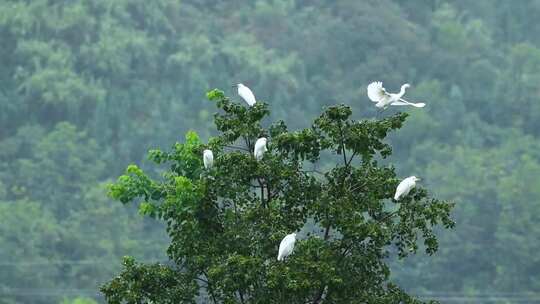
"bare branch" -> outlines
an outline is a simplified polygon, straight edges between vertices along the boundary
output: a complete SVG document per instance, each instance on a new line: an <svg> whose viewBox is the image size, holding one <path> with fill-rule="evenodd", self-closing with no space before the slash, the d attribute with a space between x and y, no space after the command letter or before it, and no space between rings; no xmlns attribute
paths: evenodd
<svg viewBox="0 0 540 304"><path fill-rule="evenodd" d="M346 166L350 166L350 165L354 158L357 154L356 151L353 151L353 152L349 160L346 162Z"/></svg>
<svg viewBox="0 0 540 304"><path fill-rule="evenodd" d="M244 151L251 152L248 148L241 147L228 145L222 146L225 148L240 150Z"/></svg>

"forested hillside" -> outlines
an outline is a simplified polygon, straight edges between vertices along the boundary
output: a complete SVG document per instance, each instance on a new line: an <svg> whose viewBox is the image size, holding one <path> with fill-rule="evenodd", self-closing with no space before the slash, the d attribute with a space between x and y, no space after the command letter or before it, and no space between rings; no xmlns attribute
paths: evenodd
<svg viewBox="0 0 540 304"><path fill-rule="evenodd" d="M229 0L115 0L0 0L0 303L90 303L101 300L97 287L119 271L122 255L132 255L143 261L165 260L166 236L162 226L107 198L105 185L132 162L144 167L146 151L154 147L168 147L184 137L185 131L194 130L207 139L215 107L205 99L205 91L217 87L234 94L233 83L244 82L260 100L270 103L273 117L285 120L292 129L307 126L326 104L345 103L363 118L378 115L365 93L368 82L382 80L389 91L397 91L402 83L411 83L407 97L429 104L423 109L391 109L383 115L404 110L412 114L403 130L391 138L394 149L393 164L404 177L415 173L441 198L455 201L456 230L440 232L440 251L435 258L420 254L411 261L393 263L396 280L413 295L463 303L530 303L540 300L539 224L540 218L540 59L540 1L536 0L393 0L361 1L285 0L251 1Z"/></svg>

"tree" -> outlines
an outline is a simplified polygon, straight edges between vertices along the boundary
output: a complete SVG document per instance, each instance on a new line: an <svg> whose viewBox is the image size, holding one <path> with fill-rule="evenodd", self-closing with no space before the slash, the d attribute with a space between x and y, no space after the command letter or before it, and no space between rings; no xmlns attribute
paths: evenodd
<svg viewBox="0 0 540 304"><path fill-rule="evenodd" d="M433 230L438 224L450 229L454 224L450 217L452 204L429 197L426 189L418 188L399 202L390 200L398 183L393 166L381 166L378 161L391 155L391 147L383 141L388 132L400 128L408 115L401 113L379 120L351 120L351 109L345 105L330 106L315 120L310 128L291 132L281 120L264 129L262 121L269 113L268 105L262 102L248 108L242 104L233 102L217 89L206 94L222 111L215 115L215 123L220 134L204 145L193 131L187 134L185 143L176 143L171 152L151 150L148 157L158 164L169 164L161 179L153 179L134 164L109 189L109 196L124 203L139 201L141 213L164 220L171 240L167 253L171 261L170 265L138 263L129 257L124 260L124 271L101 289L109 303L193 303L203 290L211 303L320 303L324 301L328 303L419 303L389 281L390 272L385 260L394 252L401 258L418 249L418 241L422 238L427 253L434 253L438 246ZM275 260L280 239L294 231L301 231L293 254L282 263ZM263 135L269 138L269 150L259 162L251 154L255 140ZM203 170L201 151L212 148L216 157L212 170ZM322 158L329 164L327 171L308 170Z"/></svg>
<svg viewBox="0 0 540 304"><path fill-rule="evenodd" d="M65 299L59 304L96 304L98 303L93 300L88 298L83 298L79 297L71 300L69 299Z"/></svg>

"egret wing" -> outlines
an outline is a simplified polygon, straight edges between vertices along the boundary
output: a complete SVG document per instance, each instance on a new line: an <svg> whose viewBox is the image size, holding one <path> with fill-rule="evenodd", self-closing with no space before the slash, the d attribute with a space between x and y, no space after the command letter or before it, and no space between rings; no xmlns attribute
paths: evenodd
<svg viewBox="0 0 540 304"><path fill-rule="evenodd" d="M203 162L206 169L211 168L213 165L213 155L212 151L208 150L205 150L203 156Z"/></svg>
<svg viewBox="0 0 540 304"><path fill-rule="evenodd" d="M264 138L260 138L256 141L254 149L254 156L259 160L261 159L264 153L267 150L266 145L266 139Z"/></svg>
<svg viewBox="0 0 540 304"><path fill-rule="evenodd" d="M368 85L367 90L367 94L369 98L372 102L378 102L386 96L387 94L383 86L382 87L382 82L373 82Z"/></svg>
<svg viewBox="0 0 540 304"><path fill-rule="evenodd" d="M238 94L247 102L249 106L253 106L256 102L255 96L249 88L245 86L243 86L238 88Z"/></svg>
<svg viewBox="0 0 540 304"><path fill-rule="evenodd" d="M399 200L401 196L409 194L408 193L414 184L409 177L400 182L396 190L394 197L395 200Z"/></svg>
<svg viewBox="0 0 540 304"><path fill-rule="evenodd" d="M291 234L284 237L284 238L281 242L279 248L278 256L278 260L281 260L291 254L293 250L295 241L295 236Z"/></svg>

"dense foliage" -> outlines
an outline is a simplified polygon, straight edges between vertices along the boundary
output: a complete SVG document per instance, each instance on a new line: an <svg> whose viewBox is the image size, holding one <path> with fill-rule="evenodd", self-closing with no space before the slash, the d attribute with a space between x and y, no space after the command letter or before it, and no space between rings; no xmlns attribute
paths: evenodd
<svg viewBox="0 0 540 304"><path fill-rule="evenodd" d="M208 93L222 111L214 116L219 135L211 138L208 145L203 145L195 133L189 132L185 143L177 143L171 152L150 150L150 158L158 164L169 164L161 179L154 180L133 164L110 188L110 196L124 203L141 200L141 212L165 221L171 242L167 252L173 265L136 264L131 258L126 259L124 271L102 289L108 303L194 303L199 294L199 286L207 296L199 300L210 303L417 303L388 281L390 272L386 262L392 250L402 257L416 251L418 238L422 239L428 253L436 252L438 244L433 231L435 226L454 227L450 216L451 204L428 197L426 190L418 187L400 201L391 201L398 183L393 167L378 165L378 159L389 156L392 148L383 142L390 130L400 128L407 115L401 114L379 120L351 120L351 109L344 105L328 107L313 123L311 127L291 132L281 120L265 129L261 122L269 113L267 105L260 102L249 108L231 101L221 91L215 90ZM308 229L300 234L293 255L283 262L276 259L278 244L286 234ZM259 161L253 156L254 144L260 136L268 136L270 148ZM309 170L325 154L334 155L335 163L324 172ZM204 169L201 155L204 148L210 148L216 155L213 168Z"/></svg>
<svg viewBox="0 0 540 304"><path fill-rule="evenodd" d="M537 234L540 211L539 188L540 53L539 2L535 0L382 0L378 1L268 0L246 1L188 0L71 0L0 0L0 300L6 303L62 303L92 297L99 301L96 288L120 269L121 256L129 254L141 261L162 261L167 239L159 222L140 218L135 210L109 201L104 195L104 184L133 162L155 177L161 169L148 168L144 157L150 148L168 146L192 128L206 140L211 134L213 106L204 100L203 90L243 82L252 88L258 98L272 102L272 119L283 119L292 130L308 127L324 105L347 103L358 117L375 116L375 111L365 95L365 86L372 80L382 80L391 92L405 82L411 83L410 98L427 102L426 109L410 111L410 122L390 138L394 151L391 161L400 177L417 174L437 196L457 203L453 216L458 224L451 234L440 231L440 250L435 257L427 259L422 255L392 265L395 280L413 294L449 298L475 297L468 302L480 303L484 300L527 301L540 291Z"/></svg>

